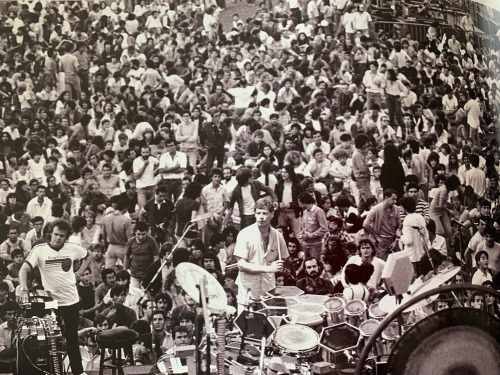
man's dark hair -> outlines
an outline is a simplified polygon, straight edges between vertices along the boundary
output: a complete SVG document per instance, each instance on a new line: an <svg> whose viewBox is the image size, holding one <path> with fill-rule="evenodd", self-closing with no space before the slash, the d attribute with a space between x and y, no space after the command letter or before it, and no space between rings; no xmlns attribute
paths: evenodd
<svg viewBox="0 0 500 375"><path fill-rule="evenodd" d="M7 312L15 311L16 316L20 310L20 309L19 305L15 302L10 300L7 300L4 305L3 304L0 308L0 317L5 320L5 316Z"/></svg>
<svg viewBox="0 0 500 375"><path fill-rule="evenodd" d="M149 230L149 226L146 222L142 221L139 221L135 226L135 231L147 232Z"/></svg>
<svg viewBox="0 0 500 375"><path fill-rule="evenodd" d="M310 194L306 192L302 192L299 196L298 199L300 203L305 204L313 204L315 203L315 199Z"/></svg>
<svg viewBox="0 0 500 375"><path fill-rule="evenodd" d="M116 273L114 269L110 268L106 268L101 271L101 279L102 279L104 283L106 279L109 274L114 274L116 277Z"/></svg>
<svg viewBox="0 0 500 375"><path fill-rule="evenodd" d="M67 238L71 233L72 231L71 226L69 222L63 219L56 219L55 221L50 224L48 233L52 234L54 229L54 228L58 227L61 230L66 232Z"/></svg>
<svg viewBox="0 0 500 375"><path fill-rule="evenodd" d="M127 293L127 289L125 286L121 285L114 285L110 290L110 297L112 298L118 296L122 293L126 294Z"/></svg>
<svg viewBox="0 0 500 375"><path fill-rule="evenodd" d="M153 311L151 315L151 317L154 317L156 315L161 314L166 322L167 318L167 312L165 310L161 309L157 309L153 310Z"/></svg>
<svg viewBox="0 0 500 375"><path fill-rule="evenodd" d="M416 203L414 199L409 197L403 197L404 198L401 198L399 204L409 213L414 213L416 209Z"/></svg>
<svg viewBox="0 0 500 375"><path fill-rule="evenodd" d="M177 333L184 333L189 334L188 329L184 326L176 326L173 330L172 337L173 335L174 341L175 339Z"/></svg>
<svg viewBox="0 0 500 375"><path fill-rule="evenodd" d="M126 270L121 270L116 273L116 279L119 280L125 280L129 282L130 282L131 277L130 273Z"/></svg>

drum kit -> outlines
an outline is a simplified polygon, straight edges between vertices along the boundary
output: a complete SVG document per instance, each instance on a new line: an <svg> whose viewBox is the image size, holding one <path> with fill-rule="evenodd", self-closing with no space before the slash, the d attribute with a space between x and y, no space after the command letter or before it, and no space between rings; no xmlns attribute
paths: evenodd
<svg viewBox="0 0 500 375"><path fill-rule="evenodd" d="M271 289L266 297L253 301L237 316L234 308L227 306L227 297L222 287L215 278L203 269L191 263L183 263L177 266L178 281L189 296L200 301L204 312L207 352L205 356L206 368L210 368L210 357L215 357L217 374L264 374L272 363L277 374L294 373L312 374L316 364L327 362L328 368L325 374L382 374L402 374L407 372L398 372L402 365L396 360L391 360L393 351L403 352L401 340L412 327L404 324L403 320L395 317L393 313L405 304L415 300L414 304L406 308L401 315L411 313L434 302L440 290L435 292L435 296L420 298L452 279L459 271L458 267L442 271L424 282L415 282L404 295L398 297L389 295L370 305L361 300L346 301L341 295L325 296L304 294L299 288L282 286ZM478 343L480 348L493 345L486 339ZM228 323L233 324L237 330L228 332ZM211 351L208 343L212 338L216 343ZM364 349L368 346L369 353L365 356ZM412 326L423 324L426 318ZM413 356L408 359L418 361Z"/></svg>

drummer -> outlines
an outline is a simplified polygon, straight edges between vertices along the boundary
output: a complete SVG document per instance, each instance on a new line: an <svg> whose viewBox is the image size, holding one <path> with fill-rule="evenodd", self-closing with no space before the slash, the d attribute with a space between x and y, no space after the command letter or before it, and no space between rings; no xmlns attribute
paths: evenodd
<svg viewBox="0 0 500 375"><path fill-rule="evenodd" d="M243 311L248 299L250 291L253 298L259 298L265 295L265 293L275 287L275 273L283 271L284 260L288 257L288 252L285 241L281 233L277 230L271 227L271 223L274 213L274 206L272 201L268 196L255 201L255 212L256 222L240 231L237 238L234 253L238 260L239 274L236 281L238 288L238 294L237 299L239 312Z"/></svg>

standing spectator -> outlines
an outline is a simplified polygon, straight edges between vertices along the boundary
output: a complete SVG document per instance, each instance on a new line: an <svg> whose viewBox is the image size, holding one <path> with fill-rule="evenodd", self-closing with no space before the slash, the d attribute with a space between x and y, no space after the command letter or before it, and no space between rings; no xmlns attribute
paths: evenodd
<svg viewBox="0 0 500 375"><path fill-rule="evenodd" d="M134 159L133 166L133 171L136 182L139 211L143 208L146 202L154 196L155 182L154 174L159 164L158 160L150 155L150 146L144 145L140 148L141 156Z"/></svg>
<svg viewBox="0 0 500 375"><path fill-rule="evenodd" d="M469 92L469 99L463 108L465 113L467 114L467 123L470 128L469 136L473 143L473 145L480 145L479 136L480 122L480 118L482 114L479 103L477 99L477 94L475 90L471 89Z"/></svg>
<svg viewBox="0 0 500 375"><path fill-rule="evenodd" d="M146 203L139 215L140 219L146 221L150 227L152 236L155 238L158 243L163 244L169 237L173 235L173 231L172 227L173 221L173 212L175 207L172 201L167 198L167 189L163 186L158 186L155 191L155 196Z"/></svg>
<svg viewBox="0 0 500 375"><path fill-rule="evenodd" d="M189 164L193 169L196 174L197 161L198 157L198 138L199 132L198 128L199 124L197 121L192 121L191 114L189 111L183 111L182 114L182 122L178 125L175 137L176 141L180 143L180 151L187 155Z"/></svg>
<svg viewBox="0 0 500 375"><path fill-rule="evenodd" d="M174 202L176 202L182 192L182 183L183 173L187 167L187 155L183 152L176 151L176 141L172 139L166 140L166 146L169 151L160 157L158 173L159 171L159 181L166 189L166 198Z"/></svg>
<svg viewBox="0 0 500 375"><path fill-rule="evenodd" d="M355 146L356 150L353 155L352 160L352 168L353 178L357 192L355 192L355 196L357 196L357 203L365 201L372 196L370 188L370 175L371 175L366 156L369 148L369 139L365 134L361 134L355 137Z"/></svg>
<svg viewBox="0 0 500 375"><path fill-rule="evenodd" d="M480 160L479 156L475 154L470 154L470 163L472 168L465 174L465 186L471 186L473 189L475 194L480 197L484 196L486 189L486 175L479 167Z"/></svg>
<svg viewBox="0 0 500 375"><path fill-rule="evenodd" d="M401 226L399 210L395 203L398 199L397 192L391 189L384 189L383 195L384 201L374 206L368 213L363 225L365 232L371 236L375 240L375 244L377 249L377 257L385 261L390 253L398 250L398 243L400 238Z"/></svg>
<svg viewBox="0 0 500 375"><path fill-rule="evenodd" d="M354 14L352 22L353 22L353 28L355 32L361 32L362 35L366 37L370 37L370 31L372 19L369 13L365 9L365 4L357 4L357 12Z"/></svg>
<svg viewBox="0 0 500 375"><path fill-rule="evenodd" d="M78 77L78 73L80 69L80 65L79 61L76 56L72 54L74 46L71 42L66 42L64 49L63 55L59 56L59 64L60 72L64 73L64 80L65 88L70 94L70 99L76 100L79 98L81 90L80 82L80 78Z"/></svg>
<svg viewBox="0 0 500 375"><path fill-rule="evenodd" d="M231 215L234 206L237 202L240 211L241 223L241 230L255 222L255 204L261 195L266 195L271 197L274 205L277 205L277 197L274 191L269 188L258 181L254 181L252 171L248 168L241 168L237 171L236 178L238 184L232 192L225 220L225 223Z"/></svg>
<svg viewBox="0 0 500 375"><path fill-rule="evenodd" d="M429 211L430 217L436 224L436 233L444 237L447 241L448 247L449 247L451 235L451 226L450 217L452 217L453 213L451 209L451 204L448 202L450 193L457 190L460 185L460 181L457 176L453 175L447 178L444 184L438 187L433 199L431 200Z"/></svg>
<svg viewBox="0 0 500 375"><path fill-rule="evenodd" d="M106 268L115 268L118 259L120 260L123 267L128 240L133 234L131 218L125 215L128 209L126 202L119 200L116 205L116 209L110 214L104 217L101 224L101 231L106 249Z"/></svg>
<svg viewBox="0 0 500 375"><path fill-rule="evenodd" d="M212 115L212 121L204 124L200 137L201 144L207 147L206 168L206 174L208 175L213 166L215 160L217 160L217 167L222 169L225 152L225 144L230 142L232 138L228 125L226 121L221 121L221 112L217 109Z"/></svg>
<svg viewBox="0 0 500 375"><path fill-rule="evenodd" d="M404 197L400 200L400 204L406 215L406 216L402 224L402 233L401 238L402 250L408 252L410 260L414 267L415 276L418 277L424 274L422 267L421 262L429 248L429 236L424 218L421 214L415 212L416 208L416 203L411 197Z"/></svg>
<svg viewBox="0 0 500 375"><path fill-rule="evenodd" d="M306 257L312 257L318 260L318 265L321 260L321 255L323 239L328 230L328 223L324 211L316 205L313 197L308 192L304 192L299 195L298 200L303 210L302 217L302 229L297 238L302 242L302 249L304 252Z"/></svg>
<svg viewBox="0 0 500 375"><path fill-rule="evenodd" d="M398 155L398 151L395 145L391 143L389 143L384 146L384 162L382 166L380 178L380 182L383 189L394 189L397 193L398 197L401 197L404 193L405 173L402 165Z"/></svg>
<svg viewBox="0 0 500 375"><path fill-rule="evenodd" d="M209 176L211 183L202 188L200 198L204 211L213 213L213 218L209 219L203 229L203 239L205 243L209 243L210 239L214 233L220 233L222 229L222 221L223 217L221 213L225 212L229 204L229 196L225 187L221 185L222 177L223 173L221 168L213 168L210 173Z"/></svg>
<svg viewBox="0 0 500 375"><path fill-rule="evenodd" d="M147 234L149 227L145 222L137 222L135 229L135 236L129 239L126 246L124 269L130 269L130 273L131 277L130 282L130 286L136 288L140 288L149 266L158 259L159 250L156 240L151 236Z"/></svg>
<svg viewBox="0 0 500 375"><path fill-rule="evenodd" d="M275 190L277 197L279 206L278 211L278 226L287 228L294 233L295 238L299 235L301 228L301 224L300 215L301 211L298 203L298 199L301 189L299 181L292 165L285 165L281 171L281 178L276 186Z"/></svg>
<svg viewBox="0 0 500 375"><path fill-rule="evenodd" d="M363 84L366 88L367 97L367 101L366 105L368 110L371 110L374 104L377 104L380 108L381 104L381 100L384 89L386 86L386 79L382 74L378 72L378 61L371 61L369 64L369 70L365 74L363 78Z"/></svg>

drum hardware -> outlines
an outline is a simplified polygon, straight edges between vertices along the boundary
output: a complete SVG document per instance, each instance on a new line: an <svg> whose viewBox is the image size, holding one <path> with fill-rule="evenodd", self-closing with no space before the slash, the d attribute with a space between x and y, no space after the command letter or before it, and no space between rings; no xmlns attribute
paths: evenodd
<svg viewBox="0 0 500 375"><path fill-rule="evenodd" d="M300 296L304 294L304 291L294 286L279 286L267 291L269 292L265 293L271 297L296 297Z"/></svg>
<svg viewBox="0 0 500 375"><path fill-rule="evenodd" d="M17 374L41 374L48 373L56 375L62 374L63 369L62 358L64 354L62 350L62 339L61 330L57 323L53 310L51 315L47 314L43 319L35 316L27 318L19 317L16 330L13 334L13 348L17 348L16 363Z"/></svg>
<svg viewBox="0 0 500 375"><path fill-rule="evenodd" d="M346 363L352 359L352 355L350 352L354 350L358 347L361 335L358 328L348 323L345 322L324 328L321 334L319 345L322 349L323 358L328 362L336 364L341 363Z"/></svg>
<svg viewBox="0 0 500 375"><path fill-rule="evenodd" d="M393 320L399 315L409 308L413 304L417 303L435 294L446 293L453 291L457 291L470 290L492 295L500 299L500 292L494 290L486 287L468 284L456 284L441 287L423 292L402 304L394 311L389 314L380 324L380 325L368 340L359 357L355 374L361 375L363 370L363 366L375 342L380 335L391 323L395 329ZM451 323L453 328L455 323L463 321L480 322L484 320L480 318L476 319L471 319L470 312L466 313L454 312L451 318L443 314L451 311L473 311L473 313L480 312L479 310L456 308L441 311L446 319L438 318L433 318L437 313L432 315L418 323L419 327L424 326L428 321L433 322L437 321L447 328ZM490 318L487 323L488 328L483 330L486 332L491 332L498 342L500 335L499 320L484 312L485 316L489 316ZM403 348L398 351L410 356L411 352L407 348ZM465 367L456 367L458 371L466 374ZM441 373L452 371L451 367L447 369L440 369ZM428 331L434 333L441 328L438 323L437 328ZM400 343L407 335L406 333L398 342L393 352ZM405 372L392 371L387 373L400 374ZM476 349L471 348L469 352L478 353ZM413 338L415 343L420 343L421 340ZM431 363L442 362L441 358ZM455 354L455 358L461 358L460 354ZM377 361L383 359L383 356L377 358ZM423 357L420 357L419 361L424 362ZM391 332L386 332L387 338ZM498 358L499 351L494 358ZM401 363L401 356L397 361ZM462 318L462 314L468 315ZM417 328L412 332L418 332ZM382 366L376 366L383 369L383 363ZM489 341L485 338L483 342ZM408 362L402 361L405 365ZM433 373L436 373L434 366ZM433 339L435 341L445 341ZM497 359L496 364L498 365Z"/></svg>
<svg viewBox="0 0 500 375"><path fill-rule="evenodd" d="M378 302L371 304L368 310L368 315L371 319L375 319L381 321L387 316L387 312L383 311L380 307Z"/></svg>
<svg viewBox="0 0 500 375"><path fill-rule="evenodd" d="M361 300L355 299L346 303L344 309L345 320L354 326L359 328L360 324L367 318L367 306L365 302Z"/></svg>
<svg viewBox="0 0 500 375"><path fill-rule="evenodd" d="M279 357L282 357L284 362L288 363L295 366L308 365L311 359L318 354L319 335L315 330L307 326L298 324L286 324L278 328L275 333L273 342L274 342Z"/></svg>
<svg viewBox="0 0 500 375"><path fill-rule="evenodd" d="M315 327L321 325L324 321L323 317L325 313L325 309L323 305L317 304L301 304L299 303L289 308L288 311L291 318L291 322L294 324L299 324L306 325L311 327Z"/></svg>
<svg viewBox="0 0 500 375"><path fill-rule="evenodd" d="M324 302L324 306L326 311L327 325L329 326L341 323L345 321L344 314L345 300L341 297L335 297L335 296L328 299Z"/></svg>
<svg viewBox="0 0 500 375"><path fill-rule="evenodd" d="M235 314L236 310L233 306L227 306L227 298L223 288L217 280L209 273L204 269L192 263L181 263L176 268L176 272L177 278L181 286L190 297L199 301L204 319L206 344L205 348L206 354L206 369L210 369L211 365L211 336L216 333L216 343L217 353L216 357L217 369L218 374L224 374L225 359L226 335L228 321L227 317ZM197 373L202 374L202 368L201 351L200 349L202 337L201 336L201 324L197 323L195 327ZM216 332L213 329L210 319L210 315L215 316L215 322Z"/></svg>
<svg viewBox="0 0 500 375"><path fill-rule="evenodd" d="M365 345L365 343L373 334L376 330L380 324L380 321L373 319L368 319L361 323L359 328L361 336L360 344L358 348L358 355L360 354ZM376 357L380 354L382 354L382 344L379 339L372 348L368 358L372 358Z"/></svg>

